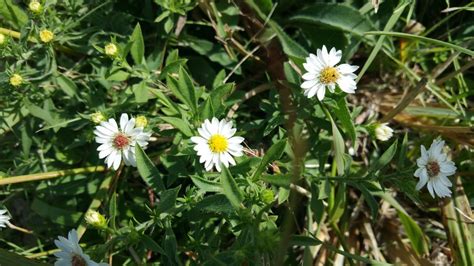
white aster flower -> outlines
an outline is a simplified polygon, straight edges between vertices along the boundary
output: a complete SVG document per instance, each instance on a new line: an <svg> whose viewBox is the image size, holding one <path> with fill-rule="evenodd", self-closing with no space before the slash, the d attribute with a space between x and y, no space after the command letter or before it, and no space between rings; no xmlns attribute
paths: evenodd
<svg viewBox="0 0 474 266"><path fill-rule="evenodd" d="M381 124L377 124L376 128L375 129L375 135L378 140L382 141L386 141L392 137L393 135L393 129L388 126L388 123L383 123Z"/></svg>
<svg viewBox="0 0 474 266"><path fill-rule="evenodd" d="M452 185L451 181L446 177L454 174L456 170L455 163L447 159L447 155L441 152L444 146L444 140L434 140L427 152L426 148L421 144L421 157L417 159L417 165L419 168L415 171L414 175L420 179L415 189L420 190L426 183L430 194L434 199L435 194L440 197L451 197L451 192L450 188Z"/></svg>
<svg viewBox="0 0 474 266"><path fill-rule="evenodd" d="M89 256L83 252L82 248L80 247L77 232L74 228L68 233L68 237L67 239L61 236L57 237L59 239L54 241L55 245L61 250L53 254L57 257L57 259L54 265L57 266L105 266L109 264L103 263L97 263L91 260Z"/></svg>
<svg viewBox="0 0 474 266"><path fill-rule="evenodd" d="M319 100L323 100L327 87L333 94L337 84L341 90L347 93L355 93L356 88L356 84L355 80L357 76L353 72L359 67L347 64L341 64L336 66L340 61L342 56L342 52L333 48L328 52L327 48L323 45L322 50L317 48L317 55L311 54L306 59L306 61L303 65L307 72L302 77L305 81L300 85L304 90L304 95L310 98L316 95Z"/></svg>
<svg viewBox="0 0 474 266"><path fill-rule="evenodd" d="M123 158L125 165L129 165L136 166L135 147L136 143L145 149L152 133L143 131L143 127L136 127L135 118L129 119L127 114L122 114L120 120L120 129L114 119L110 119L101 123L94 129L95 139L97 143L101 144L97 149L99 152L99 159L106 158L105 162L109 168L113 166L116 171L119 167Z"/></svg>
<svg viewBox="0 0 474 266"><path fill-rule="evenodd" d="M1 227L5 228L7 224L8 224L10 219L11 219L7 212L7 210L5 209L1 210L0 208L0 227Z"/></svg>
<svg viewBox="0 0 474 266"><path fill-rule="evenodd" d="M244 138L239 136L234 136L236 129L232 127L232 122L228 122L224 119L220 120L214 117L211 122L207 118L198 130L200 136L195 136L190 139L196 144L194 149L200 157L200 163L204 163L205 169L208 171L215 167L220 172L222 163L225 167L229 167L229 164L234 165L236 164L232 156L242 156L243 146L241 144L244 140Z"/></svg>

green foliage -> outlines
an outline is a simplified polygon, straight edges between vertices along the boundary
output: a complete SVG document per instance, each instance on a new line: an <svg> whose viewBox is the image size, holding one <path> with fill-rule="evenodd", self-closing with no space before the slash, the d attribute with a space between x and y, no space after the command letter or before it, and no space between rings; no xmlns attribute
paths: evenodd
<svg viewBox="0 0 474 266"><path fill-rule="evenodd" d="M472 240L468 235L474 195L472 156L472 84L473 29L472 4L452 1L431 1L428 10L421 1L381 1L376 13L371 1L297 1L287 0L205 1L177 0L133 1L39 1L41 10L31 10L29 1L0 0L0 211L5 207L10 220L0 232L0 265L50 265L56 261L54 240L76 228L82 249L96 262L113 261L113 265L246 265L381 264L390 263L412 265L429 264L446 257L445 263L469 264L472 259ZM453 183L454 199L432 199L426 187L416 190L420 145L427 147L438 137L446 140L445 157L455 163L456 173L448 177ZM307 57L318 54L323 45L340 51L340 60L328 67L325 78L304 61L328 64ZM301 83L312 77L316 83L335 77L334 87L327 83L324 99L306 97ZM84 217L88 210L95 210L108 221L102 228L89 226ZM344 93L342 76L357 82L355 94ZM359 65L353 76L342 72L341 64ZM47 29L55 34L51 42L43 42L40 31ZM115 156L123 158L118 169L105 167ZM127 128L119 122L124 112L134 119ZM393 132L377 132L375 125L386 122ZM111 132L107 121L117 121L120 132ZM204 121L221 120L218 129ZM106 156L107 149L117 150L117 154ZM110 136L105 143L102 135L106 131ZM225 129L224 120L233 124Z"/></svg>

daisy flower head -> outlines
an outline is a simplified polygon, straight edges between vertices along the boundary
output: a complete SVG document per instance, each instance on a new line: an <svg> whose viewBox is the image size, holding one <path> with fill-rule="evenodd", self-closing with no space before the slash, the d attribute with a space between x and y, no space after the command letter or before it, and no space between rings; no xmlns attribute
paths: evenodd
<svg viewBox="0 0 474 266"><path fill-rule="evenodd" d="M332 47L329 53L325 45L321 49L317 49L317 55L311 54L306 59L306 61L303 65L307 72L302 77L304 81L301 85L301 88L304 89L304 95L310 98L316 95L319 100L323 101L327 88L333 94L335 90L337 84L341 90L347 93L355 93L356 88L356 84L355 80L357 76L353 72L357 70L359 66L355 66L347 64L336 65L340 62L343 52Z"/></svg>
<svg viewBox="0 0 474 266"><path fill-rule="evenodd" d="M214 117L210 122L207 118L198 130L200 136L191 137L191 141L196 144L194 149L200 157L200 163L204 163L205 168L208 172L215 166L216 170L220 172L221 170L221 164L228 168L230 164L235 165L236 163L233 156L238 157L243 155L243 147L241 144L244 140L244 138L239 136L234 136L236 129L232 127L232 122L228 122L224 119L220 120Z"/></svg>
<svg viewBox="0 0 474 266"><path fill-rule="evenodd" d="M53 254L57 257L57 259L54 265L57 266L105 266L109 264L103 263L97 263L90 259L90 257L86 254L83 251L79 244L79 240L78 238L77 231L74 229L68 233L68 237L67 239L61 236L59 236L57 240L54 241L55 245L61 250Z"/></svg>
<svg viewBox="0 0 474 266"><path fill-rule="evenodd" d="M0 227L1 227L5 228L11 218L10 217L8 214L6 209L0 209Z"/></svg>
<svg viewBox="0 0 474 266"><path fill-rule="evenodd" d="M442 152L445 142L442 140L434 140L428 150L421 144L421 157L417 159L417 163L418 169L415 171L414 176L419 178L419 181L415 188L419 190L427 184L428 190L432 197L436 195L440 197L451 197L451 192L450 188L452 185L451 181L447 177L454 174L456 170L455 163L447 159L447 155Z"/></svg>
<svg viewBox="0 0 474 266"><path fill-rule="evenodd" d="M140 145L144 150L148 144L148 141L151 136L151 132L145 132L142 127L136 127L135 117L130 119L126 113L121 115L120 122L120 127L118 126L116 121L112 118L107 121L101 122L100 125L96 126L94 132L96 137L95 139L97 143L101 144L97 149L99 152L99 158L101 159L105 158L105 162L108 168L113 167L113 169L117 170L123 160L126 165L136 166L135 145Z"/></svg>

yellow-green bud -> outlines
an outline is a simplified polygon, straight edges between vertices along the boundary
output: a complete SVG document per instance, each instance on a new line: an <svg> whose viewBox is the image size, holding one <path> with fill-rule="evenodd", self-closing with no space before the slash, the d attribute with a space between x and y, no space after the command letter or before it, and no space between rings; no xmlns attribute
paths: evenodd
<svg viewBox="0 0 474 266"><path fill-rule="evenodd" d="M118 51L118 50L117 46L113 43L111 43L107 44L104 48L104 51L107 56L114 57L117 55Z"/></svg>
<svg viewBox="0 0 474 266"><path fill-rule="evenodd" d="M12 86L17 87L18 87L23 84L23 79L21 75L17 74L13 74L10 78L9 81Z"/></svg>
<svg viewBox="0 0 474 266"><path fill-rule="evenodd" d="M40 2L36 0L32 0L29 4L28 7L31 12L35 14L40 14L42 11L42 6Z"/></svg>
<svg viewBox="0 0 474 266"><path fill-rule="evenodd" d="M0 45L2 45L6 43L6 39L5 35L0 33Z"/></svg>
<svg viewBox="0 0 474 266"><path fill-rule="evenodd" d="M93 210L89 210L85 215L85 221L90 225L97 228L102 228L106 227L106 221L105 217L98 212Z"/></svg>
<svg viewBox="0 0 474 266"><path fill-rule="evenodd" d="M261 196L263 201L268 204L272 202L273 202L274 198L274 194L273 190L269 189L265 189L262 193Z"/></svg>
<svg viewBox="0 0 474 266"><path fill-rule="evenodd" d="M52 41L54 37L54 33L49 30L45 29L40 31L39 36L42 42L44 43L48 43Z"/></svg>
<svg viewBox="0 0 474 266"><path fill-rule="evenodd" d="M106 117L100 112L96 112L90 115L90 117L91 121L96 124L100 124L101 122L106 121Z"/></svg>
<svg viewBox="0 0 474 266"><path fill-rule="evenodd" d="M142 115L138 116L137 116L135 120L135 125L138 127L143 127L143 128L147 126L148 122L146 117Z"/></svg>

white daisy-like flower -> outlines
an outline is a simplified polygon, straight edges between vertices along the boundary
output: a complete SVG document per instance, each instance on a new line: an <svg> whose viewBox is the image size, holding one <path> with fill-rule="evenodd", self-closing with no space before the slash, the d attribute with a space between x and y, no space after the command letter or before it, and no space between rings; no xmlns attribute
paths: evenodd
<svg viewBox="0 0 474 266"><path fill-rule="evenodd" d="M450 188L452 185L451 181L446 177L455 174L456 168L454 162L447 159L447 155L441 152L444 146L444 140L434 140L427 152L426 148L421 144L421 157L417 159L417 165L419 168L415 171L414 175L420 179L415 189L419 190L427 184L428 191L434 199L435 194L440 197L451 197L451 192Z"/></svg>
<svg viewBox="0 0 474 266"><path fill-rule="evenodd" d="M357 70L358 66L343 64L336 66L340 61L342 56L342 52L333 48L328 52L327 47L323 45L322 49L317 49L317 55L311 54L306 59L306 61L303 65L307 72L302 77L305 81L300 85L304 90L304 95L311 99L315 94L320 101L324 99L326 88L328 88L332 94L334 92L337 84L341 90L347 93L355 93L356 87L356 76L353 72Z"/></svg>
<svg viewBox="0 0 474 266"><path fill-rule="evenodd" d="M0 208L0 227L1 227L5 228L11 218L8 214L6 209L1 210Z"/></svg>
<svg viewBox="0 0 474 266"><path fill-rule="evenodd" d="M232 122L228 122L223 119L219 121L216 117L212 118L212 122L207 119L204 122L198 130L200 136L195 136L190 139L196 144L194 149L200 157L200 163L204 163L205 169L209 172L214 166L220 173L222 164L227 168L230 164L235 165L236 163L233 157L234 156L238 157L243 155L243 146L241 144L244 140L244 138L239 136L234 136L236 129L232 127Z"/></svg>
<svg viewBox="0 0 474 266"><path fill-rule="evenodd" d="M124 113L121 115L120 122L120 129L118 126L116 121L112 118L107 121L101 122L94 131L96 137L95 139L97 143L101 144L97 149L99 152L99 157L100 159L104 158L108 168L112 167L116 170L118 169L123 158L125 165L129 165L136 166L135 147L136 143L145 149L148 144L148 141L151 135L151 132L144 132L143 127L136 127L135 118L129 119L128 115Z"/></svg>
<svg viewBox="0 0 474 266"><path fill-rule="evenodd" d="M393 135L393 129L388 126L388 123L383 123L381 124L377 124L376 128L375 129L375 135L378 140L382 141L386 141L392 137Z"/></svg>
<svg viewBox="0 0 474 266"><path fill-rule="evenodd" d="M78 238L77 231L74 229L68 233L68 237L67 239L61 236L57 237L59 239L54 241L55 245L61 250L53 254L57 257L57 259L54 265L57 266L106 266L109 264L103 263L97 263L90 259L90 257L86 254L83 251L79 244L79 240Z"/></svg>

